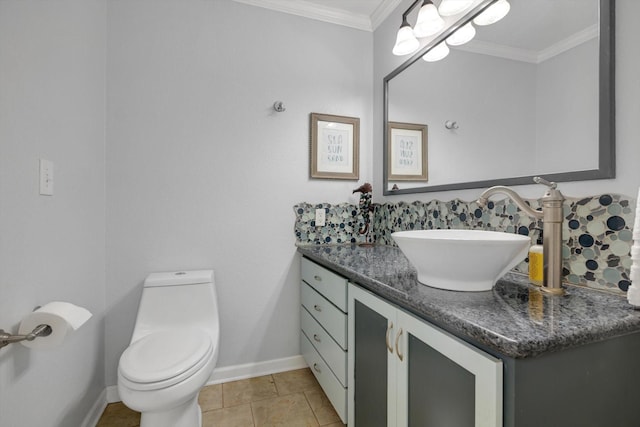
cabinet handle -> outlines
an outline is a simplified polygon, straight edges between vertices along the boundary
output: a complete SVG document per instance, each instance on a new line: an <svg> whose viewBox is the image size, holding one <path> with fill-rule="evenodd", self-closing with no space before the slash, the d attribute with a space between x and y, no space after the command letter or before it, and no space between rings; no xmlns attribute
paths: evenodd
<svg viewBox="0 0 640 427"><path fill-rule="evenodd" d="M314 334L313 337L316 342L320 343L321 341L321 340L317 334Z"/></svg>
<svg viewBox="0 0 640 427"><path fill-rule="evenodd" d="M321 306L320 306L316 304L315 306L314 304L314 309L319 312L323 311L322 310Z"/></svg>
<svg viewBox="0 0 640 427"><path fill-rule="evenodd" d="M397 355L401 362L402 360L403 362L403 355L400 351L399 346L399 340L403 333L403 329L401 327L396 337L395 344L396 351Z"/></svg>
<svg viewBox="0 0 640 427"><path fill-rule="evenodd" d="M314 278L316 281L322 281L322 277L318 275L315 275Z"/></svg>
<svg viewBox="0 0 640 427"><path fill-rule="evenodd" d="M393 322L390 322L386 332L386 346L388 350L392 355L393 353L393 347L390 343L389 339L390 337L390 333L393 328Z"/></svg>
<svg viewBox="0 0 640 427"><path fill-rule="evenodd" d="M318 372L318 373L322 373L322 372L318 366L317 363L314 363L313 366L314 370Z"/></svg>

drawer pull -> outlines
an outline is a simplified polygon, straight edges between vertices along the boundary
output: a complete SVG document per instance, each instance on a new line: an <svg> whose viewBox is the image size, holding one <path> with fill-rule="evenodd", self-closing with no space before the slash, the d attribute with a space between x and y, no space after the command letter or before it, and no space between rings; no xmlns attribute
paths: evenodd
<svg viewBox="0 0 640 427"><path fill-rule="evenodd" d="M314 333L313 338L316 342L320 343L321 341L320 337L316 334L315 335Z"/></svg>
<svg viewBox="0 0 640 427"><path fill-rule="evenodd" d="M322 310L322 307L316 304L315 306L314 304L314 309L319 312L323 311Z"/></svg>
<svg viewBox="0 0 640 427"><path fill-rule="evenodd" d="M390 343L389 339L390 337L390 333L393 328L393 322L390 322L386 332L386 346L388 350L392 355L393 353L393 347Z"/></svg>
<svg viewBox="0 0 640 427"><path fill-rule="evenodd" d="M399 342L401 335L402 337L403 331L401 327L400 329L397 336L396 337L395 343L396 351L397 355L401 362L402 360L403 362L403 355L400 351L399 346Z"/></svg>
<svg viewBox="0 0 640 427"><path fill-rule="evenodd" d="M322 281L322 277L318 275L315 275L314 278L316 281Z"/></svg>
<svg viewBox="0 0 640 427"><path fill-rule="evenodd" d="M322 372L318 366L317 363L314 363L313 366L314 370L319 373L323 373Z"/></svg>

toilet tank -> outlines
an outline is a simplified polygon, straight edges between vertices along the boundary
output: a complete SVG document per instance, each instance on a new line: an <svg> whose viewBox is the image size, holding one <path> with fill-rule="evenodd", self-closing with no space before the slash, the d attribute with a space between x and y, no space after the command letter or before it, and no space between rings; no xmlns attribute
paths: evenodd
<svg viewBox="0 0 640 427"><path fill-rule="evenodd" d="M156 273L150 274L145 280L134 329L131 341L132 343L148 334L159 330L192 327L199 327L209 333L216 343L219 332L219 323L217 297L214 282L214 270L199 270L197 271L187 271Z"/></svg>

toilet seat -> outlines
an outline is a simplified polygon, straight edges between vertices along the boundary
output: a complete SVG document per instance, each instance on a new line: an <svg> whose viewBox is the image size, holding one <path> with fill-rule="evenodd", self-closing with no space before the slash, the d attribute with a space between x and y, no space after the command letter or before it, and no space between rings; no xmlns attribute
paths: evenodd
<svg viewBox="0 0 640 427"><path fill-rule="evenodd" d="M131 344L122 354L118 369L122 379L129 388L143 391L148 390L155 390L168 387L185 380L201 369L210 359L214 349L211 337L201 329L183 330L165 330L152 333Z"/></svg>

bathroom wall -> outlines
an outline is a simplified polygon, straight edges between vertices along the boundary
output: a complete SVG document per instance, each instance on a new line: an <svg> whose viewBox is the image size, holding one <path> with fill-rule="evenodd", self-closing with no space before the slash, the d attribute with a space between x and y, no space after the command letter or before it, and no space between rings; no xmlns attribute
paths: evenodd
<svg viewBox="0 0 640 427"><path fill-rule="evenodd" d="M55 300L64 300L86 307L94 316L59 347L51 350L31 350L16 343L0 350L0 425L4 427L48 426L82 426L87 416L103 408L93 406L104 391L105 196L104 157L106 3L100 0L1 0L0 5L0 328L16 333L20 320L37 306ZM38 171L40 157L54 162L54 196L39 196Z"/></svg>
<svg viewBox="0 0 640 427"><path fill-rule="evenodd" d="M640 73L640 59L637 54L637 42L640 38L640 29L635 23L634 17L640 13L640 2L632 0L617 0L616 5L616 105L616 117L617 139L616 143L617 175L616 179L561 183L560 187L565 195L575 197L612 193L622 194L635 199L640 185L640 167L638 163L640 156L640 144L637 139L640 134L640 123L637 119L640 115L640 105L637 101L640 96L640 87L637 83L637 77ZM446 201L457 198L468 201L475 200L480 190L466 190L425 193L413 195L382 196L383 145L382 98L382 84L374 84L374 121L373 125L374 145L373 149L374 195L374 202L391 201L428 201L434 199ZM406 0L374 31L374 81L379 82L406 58L394 57L391 52L402 13L410 5L410 1ZM542 194L540 186L535 185L517 186L517 191L527 198L538 198ZM495 164L499 165L501 160L499 151L494 158Z"/></svg>
<svg viewBox="0 0 640 427"><path fill-rule="evenodd" d="M299 268L294 243L291 206L303 200L333 203L346 200L359 184L354 181L309 180L309 113L314 112L361 117L360 183L372 180L372 33L279 13L226 0L137 1L113 0L108 2L107 225L107 350L106 357L107 385L115 384L118 358L130 339L144 276L153 271L201 268L215 268L221 316L221 344L218 368L266 361L299 355ZM284 101L287 111L277 114L271 107L275 100Z"/></svg>

